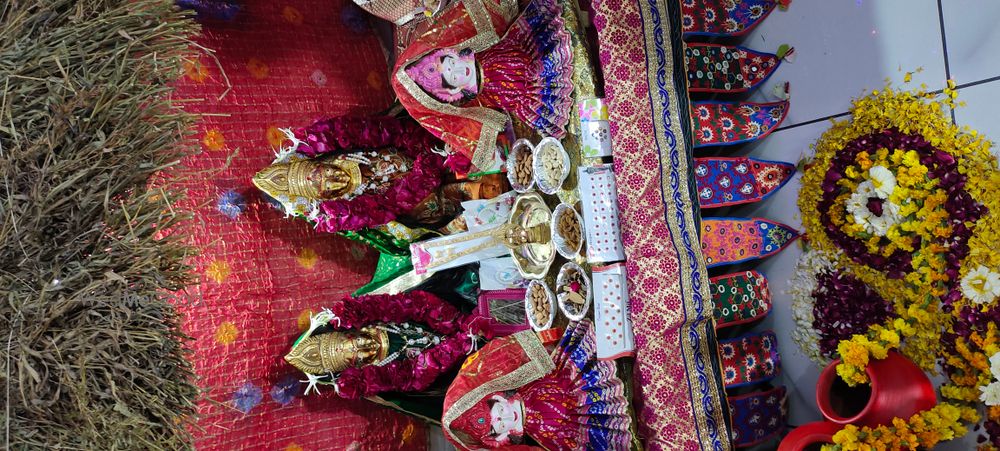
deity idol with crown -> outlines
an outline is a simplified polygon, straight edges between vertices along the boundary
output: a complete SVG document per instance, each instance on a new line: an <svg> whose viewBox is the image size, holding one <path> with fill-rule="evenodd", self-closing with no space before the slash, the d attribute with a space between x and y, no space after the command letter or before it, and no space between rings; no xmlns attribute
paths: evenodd
<svg viewBox="0 0 1000 451"><path fill-rule="evenodd" d="M573 103L572 62L571 39L561 15L562 9L557 0L531 0L521 12L518 0L462 0L450 6L434 19L433 24L410 44L397 59L392 84L400 102L414 119L446 143L451 151L470 159L473 166L484 171L495 166L495 151L498 135L509 125L509 113L545 136L563 137Z"/></svg>
<svg viewBox="0 0 1000 451"><path fill-rule="evenodd" d="M456 308L432 294L420 290L396 295L374 295L345 298L331 307L312 316L309 329L296 341L285 360L307 375L308 391L318 390L318 385L331 385L341 397L353 399L372 396L386 392L417 392L427 389L442 375L454 369L474 349L478 340L492 337L491 321L479 316L462 314Z"/></svg>
<svg viewBox="0 0 1000 451"><path fill-rule="evenodd" d="M282 149L273 163L253 177L253 184L280 204L287 215L306 217L315 223L316 229L325 232L353 231L380 226L395 220L413 226L439 225L458 215L463 200L494 197L502 192L503 186L495 183L473 182L442 184L448 174L443 157L434 151L440 142L412 121L387 117L364 118L339 117L315 122L310 126L286 133L291 145Z"/></svg>
<svg viewBox="0 0 1000 451"><path fill-rule="evenodd" d="M624 383L617 377L615 362L596 360L596 338L590 320L570 324L556 347L551 352L546 349L536 332L525 331L490 341L466 360L446 394L442 424L447 439L461 450L471 450L504 448L527 443L529 439L548 450L579 450L584 449L627 450L631 439L628 400L624 393Z"/></svg>

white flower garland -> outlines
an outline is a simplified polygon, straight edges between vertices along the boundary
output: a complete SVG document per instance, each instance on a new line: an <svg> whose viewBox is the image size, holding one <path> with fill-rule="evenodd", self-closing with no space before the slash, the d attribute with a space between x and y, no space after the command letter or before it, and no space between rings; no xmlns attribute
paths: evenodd
<svg viewBox="0 0 1000 451"><path fill-rule="evenodd" d="M796 265L795 271L785 292L791 297L792 313L796 326L791 335L804 354L820 366L826 365L832 360L822 354L819 347L820 335L813 327L815 298L811 295L818 286L818 275L834 271L836 258L814 248L810 248L803 253Z"/></svg>

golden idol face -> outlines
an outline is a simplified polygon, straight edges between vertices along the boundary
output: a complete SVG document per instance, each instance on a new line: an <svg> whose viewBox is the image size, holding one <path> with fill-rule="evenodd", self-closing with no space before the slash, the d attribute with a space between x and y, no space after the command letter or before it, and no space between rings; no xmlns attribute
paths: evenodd
<svg viewBox="0 0 1000 451"><path fill-rule="evenodd" d="M356 351L356 359L355 366L360 367L371 364L375 364L380 351L381 347L377 340L367 334L359 333L353 337L353 344Z"/></svg>
<svg viewBox="0 0 1000 451"><path fill-rule="evenodd" d="M312 186L320 195L324 199L331 199L339 197L345 194L345 188L349 186L351 182L351 177L347 172L333 165L321 164L317 164L315 168L311 171L309 178L309 182Z"/></svg>

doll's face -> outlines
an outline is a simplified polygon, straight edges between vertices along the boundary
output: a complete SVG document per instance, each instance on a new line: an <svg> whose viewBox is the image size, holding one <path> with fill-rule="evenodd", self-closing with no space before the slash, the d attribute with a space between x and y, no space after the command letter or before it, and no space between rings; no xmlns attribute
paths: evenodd
<svg viewBox="0 0 1000 451"><path fill-rule="evenodd" d="M471 55L464 57L456 55L446 55L442 57L441 70L443 79L448 85L472 91L476 91L476 80L477 76L474 58Z"/></svg>
<svg viewBox="0 0 1000 451"><path fill-rule="evenodd" d="M496 436L498 441L504 442L509 440L511 436L520 436L523 432L523 405L521 401L514 399L507 399L500 395L494 395L491 399L493 402L490 413L492 434Z"/></svg>

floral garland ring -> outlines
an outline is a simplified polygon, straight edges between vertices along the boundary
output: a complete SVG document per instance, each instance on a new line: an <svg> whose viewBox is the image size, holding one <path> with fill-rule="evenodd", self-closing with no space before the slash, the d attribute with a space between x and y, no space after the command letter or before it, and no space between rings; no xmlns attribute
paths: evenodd
<svg viewBox="0 0 1000 451"><path fill-rule="evenodd" d="M836 336L824 343L819 335L808 337L820 352L834 344L841 361L837 373L849 384L868 383L865 367L871 358L883 359L890 348L898 348L926 371L933 371L939 363L950 381L940 389L942 397L951 401L936 411L922 412L909 419L897 419L892 427L860 433L870 439L870 433L911 449L918 443L892 434L921 434L920 447L964 434L963 424L979 421L974 406L981 402L988 404L986 429L994 446L1000 442L1000 384L994 386L988 359L998 352L995 322L1000 319L1000 254L994 248L1000 228L1000 198L990 191L1000 184L1000 172L987 140L967 128L958 128L944 114L944 106L955 107L954 83L950 81L942 99L932 94L884 89L853 102L850 120L836 121L815 145L815 155L805 168L798 202L811 247L833 259L834 266L804 260L800 273L813 270L816 287L838 281L864 298L878 297L892 301L892 311L851 336ZM834 449L853 449L865 441L844 431ZM814 304L832 290L814 288L800 299L812 298ZM813 330L829 327L814 307ZM836 321L842 317L833 314L829 320Z"/></svg>

